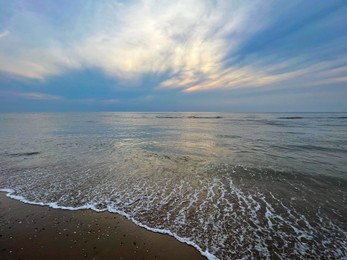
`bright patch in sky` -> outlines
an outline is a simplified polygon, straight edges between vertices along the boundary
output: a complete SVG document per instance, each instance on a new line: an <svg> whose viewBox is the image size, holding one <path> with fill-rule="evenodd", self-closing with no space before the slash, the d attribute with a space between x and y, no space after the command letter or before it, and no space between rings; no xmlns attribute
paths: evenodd
<svg viewBox="0 0 347 260"><path fill-rule="evenodd" d="M347 109L346 101L347 67L347 2L343 0L320 1L264 1L196 0L160 1L150 0L90 0L58 1L0 0L0 102L0 110L160 110L168 110L286 111L297 110L328 111L342 111Z"/></svg>

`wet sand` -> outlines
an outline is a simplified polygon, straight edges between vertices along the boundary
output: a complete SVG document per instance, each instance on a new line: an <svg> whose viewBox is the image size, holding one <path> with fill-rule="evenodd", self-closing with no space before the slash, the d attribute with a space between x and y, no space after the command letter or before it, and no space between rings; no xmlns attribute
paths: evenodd
<svg viewBox="0 0 347 260"><path fill-rule="evenodd" d="M137 226L123 216L106 212L99 213L89 210L67 211L69 210L54 209L44 206L29 205L6 197L5 193L0 193L0 259L205 259L195 248L180 242L169 236L152 232Z"/></svg>

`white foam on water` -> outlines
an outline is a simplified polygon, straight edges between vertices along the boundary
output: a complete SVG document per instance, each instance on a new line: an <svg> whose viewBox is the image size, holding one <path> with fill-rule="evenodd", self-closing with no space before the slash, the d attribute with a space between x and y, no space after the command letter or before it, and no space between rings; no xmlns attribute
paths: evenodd
<svg viewBox="0 0 347 260"><path fill-rule="evenodd" d="M130 220L137 225L146 229L153 232L158 233L169 235L181 242L189 245L194 247L199 251L201 255L205 256L209 260L217 260L218 258L207 250L204 251L203 249L193 242L185 238L181 237L167 229L152 228L138 221L128 214L123 211L118 210L108 205L106 209L99 209L93 204L86 204L82 206L76 207L71 207L61 206L54 202L40 202L28 200L23 196L19 195L14 195L15 191L14 189L4 188L0 190L0 192L5 192L7 197L20 201L27 204L43 206L48 206L55 209L60 209L73 211L82 210L92 210L98 212L102 212L107 211L111 213L115 213L125 217Z"/></svg>
<svg viewBox="0 0 347 260"><path fill-rule="evenodd" d="M296 204L303 197L297 197L296 201L289 199L298 192L295 183L287 188L278 190L278 185L286 186L291 180L279 179L276 173L267 175L264 171L240 166L220 165L203 168L190 167L191 162L180 162L180 168L175 167L177 158L171 158L163 163L156 158L147 161L148 165L140 167L133 162L125 165L127 174L121 175L115 166L110 166L109 172L118 176L98 175L107 172L102 168L80 170L74 175L65 169L54 175L55 181L51 182L51 175L45 174L45 169L16 176L16 178L3 186L14 189L0 189L2 191L7 192L7 196L27 203L61 209L72 210L90 209L98 212L105 211L120 214L140 226L154 232L170 235L179 241L195 247L201 254L209 259L223 259L251 257L271 258L275 255L284 259L288 257L302 257L309 255L313 257L326 256L343 256L347 251L341 234L345 234L342 225L333 219L329 223L329 216L322 212L322 217L310 215ZM340 237L334 237L330 235L336 231ZM309 206L306 201L301 205ZM303 192L304 197L310 195ZM321 243L326 238L327 243ZM158 175L151 174L158 171ZM194 170L194 175L189 171ZM337 250L336 246L342 250ZM286 193L282 194L283 189Z"/></svg>

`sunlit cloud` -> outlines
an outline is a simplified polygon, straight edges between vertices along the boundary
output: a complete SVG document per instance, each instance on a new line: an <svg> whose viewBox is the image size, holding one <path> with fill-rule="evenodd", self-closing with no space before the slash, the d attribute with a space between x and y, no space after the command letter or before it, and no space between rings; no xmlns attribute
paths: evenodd
<svg viewBox="0 0 347 260"><path fill-rule="evenodd" d="M346 82L346 56L341 55L332 59L329 55L332 49L344 49L345 39L337 38L305 51L300 57L281 56L280 51L273 53L246 53L245 49L262 31L270 30L276 22L284 22L280 19L298 8L299 1L291 1L284 10L279 8L281 4L271 1L247 1L201 0L159 1L150 0L118 1L105 0L97 1L85 0L83 4L84 8L79 11L70 22L52 21L49 13L42 13L29 1L15 1L13 14L9 19L7 27L0 35L0 72L31 79L43 80L75 70L90 69L97 69L127 85L137 85L146 75L161 78L155 87L159 89L177 89L186 92L220 89L230 89L249 88L276 85L280 86L291 80L297 84L306 85L330 84L336 82ZM335 25L329 20L323 20L312 27L312 31ZM277 39L269 39L268 45L274 44ZM278 32L273 28L273 35ZM317 52L322 56L317 58ZM325 61L324 55L328 57Z"/></svg>
<svg viewBox="0 0 347 260"><path fill-rule="evenodd" d="M100 68L108 74L126 81L133 81L145 74L151 73L155 74L167 72L171 75L182 79L176 87L184 87L196 77L213 74L221 68L223 57L241 42L243 37L260 26L254 15L260 2L255 2L251 5L244 5L240 2L200 0L176 1L135 1L130 4L124 4L113 1L101 1L92 15L88 13L92 19L75 30L73 35L61 35L73 40L65 44L66 39L59 39L53 35L56 30L48 25L44 18L27 11L19 11L14 18L14 25L18 24L16 19L26 21L30 24L38 25L44 33L41 37L50 37L50 42L41 48L36 47L42 43L31 42L25 43L21 35L17 35L17 43L23 45L23 50L10 54L1 52L1 59L0 70L30 78L43 79L49 76L58 75L69 69L76 69L84 67L93 67ZM4 45L9 49L11 42L10 38ZM78 32L85 29L89 30L87 35ZM169 82L163 82L162 86L170 86ZM231 40L226 40L231 34L235 34ZM82 38L75 38L76 35L82 35ZM8 67L4 64L13 64Z"/></svg>
<svg viewBox="0 0 347 260"><path fill-rule="evenodd" d="M308 65L304 64L298 67L294 64L299 61L289 59L289 60L283 63L271 64L262 64L250 65L239 68L237 67L232 67L225 69L223 73L218 73L207 80L201 81L190 87L184 89L185 92L191 92L201 90L212 90L218 88L231 88L236 89L248 87L257 87L278 85L278 83L285 84L290 83L294 86L313 86L325 84L330 84L347 82L347 58L341 59L332 61L323 61ZM179 82L172 82L173 86ZM278 72L280 68L282 72Z"/></svg>
<svg viewBox="0 0 347 260"><path fill-rule="evenodd" d="M222 10L226 7L227 2L220 2L219 6L214 6L212 1L190 1L171 2L144 1L128 6L113 6L116 17L108 21L116 26L107 29L97 28L95 32L81 42L77 48L79 56L87 66L96 66L103 69L107 74L126 80L135 80L145 74L156 74L166 72L177 77L184 77L184 81L189 80L189 74L208 73L220 66L223 58L223 53L227 53L236 43L226 42L227 33L242 29L238 27L243 21L243 26L250 25L246 22L249 12L239 12L243 15L231 15L227 22ZM240 7L235 6L234 14Z"/></svg>

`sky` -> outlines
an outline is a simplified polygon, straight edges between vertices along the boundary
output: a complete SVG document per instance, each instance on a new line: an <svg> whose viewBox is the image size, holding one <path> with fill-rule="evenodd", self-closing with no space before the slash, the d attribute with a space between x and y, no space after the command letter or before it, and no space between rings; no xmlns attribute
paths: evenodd
<svg viewBox="0 0 347 260"><path fill-rule="evenodd" d="M185 111L260 112L347 112L347 0L296 0L286 1L258 0L91 0L0 0L0 112L33 111Z"/></svg>

